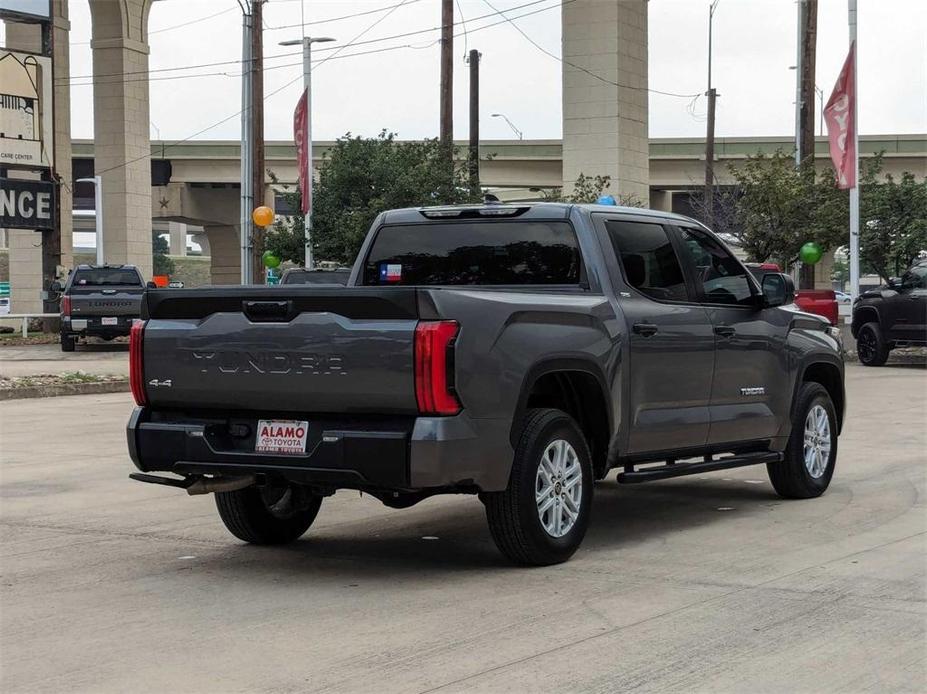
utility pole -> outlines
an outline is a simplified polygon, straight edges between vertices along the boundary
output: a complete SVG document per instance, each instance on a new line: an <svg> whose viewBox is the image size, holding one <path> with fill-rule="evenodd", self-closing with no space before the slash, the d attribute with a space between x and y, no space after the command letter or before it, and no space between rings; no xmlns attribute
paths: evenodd
<svg viewBox="0 0 927 694"><path fill-rule="evenodd" d="M242 33L241 121L240 178L240 284L245 285L250 284L252 280L251 262L252 258L251 235L251 214L253 210L252 166L253 112L252 75L253 77L252 50L253 15L250 0L243 0Z"/></svg>
<svg viewBox="0 0 927 694"><path fill-rule="evenodd" d="M801 161L806 161L811 157L812 164L815 147L814 127L816 98L815 76L816 56L817 0L802 0L800 4L802 11L802 41L800 71L801 96L800 113L800 130Z"/></svg>
<svg viewBox="0 0 927 694"><path fill-rule="evenodd" d="M713 14L720 0L714 0L709 8L708 57L708 88L705 94L708 100L707 125L705 153L705 176L704 197L705 222L708 227L713 226L714 198L714 149L715 127L715 112L717 93L716 89L712 87L712 44Z"/></svg>
<svg viewBox="0 0 927 694"><path fill-rule="evenodd" d="M452 164L453 152L453 31L454 19L453 0L442 0L441 56L440 91L440 142L445 149L445 155L450 166Z"/></svg>
<svg viewBox="0 0 927 694"><path fill-rule="evenodd" d="M263 32L262 9L265 0L253 0L252 15L252 92L251 96L252 122L251 140L252 144L252 178L253 208L264 204L264 170L265 166L264 147L264 106L263 71ZM249 214L249 228L251 236L252 282L256 284L264 284L264 277L262 257L264 249L263 230L252 223Z"/></svg>
<svg viewBox="0 0 927 694"><path fill-rule="evenodd" d="M477 49L471 49L468 57L469 69L469 170L470 186L473 191L478 191L480 184L480 163L479 146L480 142L479 123L479 69L481 54Z"/></svg>
<svg viewBox="0 0 927 694"><path fill-rule="evenodd" d="M814 114L816 98L815 87L817 0L798 0L798 39L796 79L796 164L800 167L807 165L813 170L815 145L814 130ZM815 269L813 265L803 263L799 277L799 289L813 289L815 282Z"/></svg>

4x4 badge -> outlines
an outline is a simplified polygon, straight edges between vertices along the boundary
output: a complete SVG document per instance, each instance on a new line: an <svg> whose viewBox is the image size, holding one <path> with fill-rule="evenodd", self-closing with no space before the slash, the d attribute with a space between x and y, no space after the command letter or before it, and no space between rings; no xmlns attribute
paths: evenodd
<svg viewBox="0 0 927 694"><path fill-rule="evenodd" d="M165 387L169 388L172 387L172 380L168 379L164 380L153 379L148 382L148 386L157 387Z"/></svg>

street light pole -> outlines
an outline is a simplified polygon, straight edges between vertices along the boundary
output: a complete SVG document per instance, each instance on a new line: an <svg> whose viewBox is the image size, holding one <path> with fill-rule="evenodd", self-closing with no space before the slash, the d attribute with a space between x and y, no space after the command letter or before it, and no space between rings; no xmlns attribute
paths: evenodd
<svg viewBox="0 0 927 694"><path fill-rule="evenodd" d="M523 140L523 135L522 131L517 128L505 114L499 113L493 113L490 117L497 118L502 118L509 126L517 136L518 140Z"/></svg>
<svg viewBox="0 0 927 694"><path fill-rule="evenodd" d="M279 45L284 46L303 45L303 79L306 96L306 131L305 135L307 167L305 174L306 178L307 193L310 197L304 219L305 259L304 263L307 270L314 270L314 262L311 242L313 201L312 196L313 168L313 161L311 127L312 118L311 61L311 47L312 43L318 43L336 41L330 37L303 37L303 38L280 42Z"/></svg>
<svg viewBox="0 0 927 694"><path fill-rule="evenodd" d="M242 19L241 134L240 165L240 284L245 285L252 283L251 260L251 215L253 208L252 173L252 69L252 40L253 22L250 0L238 0L243 12Z"/></svg>
<svg viewBox="0 0 927 694"><path fill-rule="evenodd" d="M103 248L103 207L102 184L102 176L96 175L91 178L77 178L75 182L88 183L94 184L95 188L94 202L95 210L96 265L101 265L105 264Z"/></svg>

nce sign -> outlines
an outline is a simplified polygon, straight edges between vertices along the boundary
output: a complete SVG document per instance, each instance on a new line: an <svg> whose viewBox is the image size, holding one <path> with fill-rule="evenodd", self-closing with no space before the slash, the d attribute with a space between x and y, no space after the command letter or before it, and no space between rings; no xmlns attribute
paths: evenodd
<svg viewBox="0 0 927 694"><path fill-rule="evenodd" d="M12 228L42 230L53 230L55 226L55 185L50 182L0 178L0 228Z"/></svg>

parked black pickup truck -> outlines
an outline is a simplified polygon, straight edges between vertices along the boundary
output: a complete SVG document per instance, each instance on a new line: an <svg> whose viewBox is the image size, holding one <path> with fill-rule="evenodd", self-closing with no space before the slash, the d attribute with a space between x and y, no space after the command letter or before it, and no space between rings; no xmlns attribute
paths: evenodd
<svg viewBox="0 0 927 694"><path fill-rule="evenodd" d="M77 338L98 337L109 340L116 337L129 335L133 322L139 318L142 295L145 289L140 273L134 265L79 265L69 276L63 287L56 283L52 288L60 291L61 333L61 350L67 352L74 351Z"/></svg>
<svg viewBox="0 0 927 694"><path fill-rule="evenodd" d="M770 272L758 282L712 233L691 219L667 213L603 205L498 204L398 210L379 215L363 245L346 287L229 287L147 292L130 343L131 386L138 405L128 423L128 444L138 480L184 487L190 494L215 492L219 515L233 535L252 543L294 541L310 527L324 498L340 488L358 489L397 509L441 493L478 494L485 506L492 537L502 553L519 564L564 562L578 548L589 522L594 483L617 467L619 483L635 483L764 463L777 493L788 498L818 497L831 482L845 406L842 352L837 333L825 320L791 306L793 287L788 276Z"/></svg>
<svg viewBox="0 0 927 694"><path fill-rule="evenodd" d="M857 342L857 352L861 363L867 366L880 366L885 364L891 350L897 347L916 346L927 346L927 260L918 260L899 278L892 278L885 286L863 292L853 305L851 331Z"/></svg>

